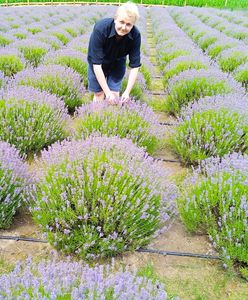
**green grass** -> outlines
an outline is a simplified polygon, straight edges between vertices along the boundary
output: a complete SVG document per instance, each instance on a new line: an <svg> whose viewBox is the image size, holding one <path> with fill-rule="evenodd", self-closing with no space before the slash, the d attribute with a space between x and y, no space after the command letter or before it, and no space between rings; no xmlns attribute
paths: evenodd
<svg viewBox="0 0 248 300"><path fill-rule="evenodd" d="M12 271L14 267L14 265L10 263L5 259L4 260L3 255L2 257L0 253L0 277L3 273L4 274L8 273Z"/></svg>
<svg viewBox="0 0 248 300"><path fill-rule="evenodd" d="M191 299L198 300L224 300L222 299L234 300L247 299L248 286L246 281L239 278L234 274L230 272L229 273L223 270L220 265L213 265L209 262L203 263L203 268L197 270L197 268L191 266L191 263L182 265L178 263L174 268L175 272L171 273L164 277L159 276L154 265L151 261L138 270L138 275L147 277L153 281L159 280L161 282L165 284L165 288L168 295L168 299L173 300L177 295L182 300L187 300ZM168 268L172 267L168 259ZM199 273L199 276L195 273L196 269ZM187 272L187 276L183 275L180 275ZM195 275L190 276L191 272ZM186 263L188 258L185 258ZM196 260L195 264L197 264Z"/></svg>
<svg viewBox="0 0 248 300"><path fill-rule="evenodd" d="M141 4L141 3L145 4L160 5L165 5L186 6L184 5L190 6L206 7L228 8L232 8L230 9L239 8L248 8L248 4L247 0L193 0L134 0L133 2ZM26 3L29 1L27 0L0 0L0 4L9 3L9 4L14 3L12 4L19 3ZM116 3L114 2L119 3L119 0L111 0L109 1L97 0L97 2ZM52 0L31 0L28 2L52 2ZM96 2L96 0L85 0L83 1L75 0L75 2ZM69 2L69 0L53 0L53 2ZM125 0L121 0L120 3L126 2Z"/></svg>

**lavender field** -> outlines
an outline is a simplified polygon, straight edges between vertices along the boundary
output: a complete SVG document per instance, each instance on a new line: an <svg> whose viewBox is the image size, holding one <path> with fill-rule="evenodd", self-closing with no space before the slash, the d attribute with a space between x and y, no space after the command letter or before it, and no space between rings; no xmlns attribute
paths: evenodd
<svg viewBox="0 0 248 300"><path fill-rule="evenodd" d="M124 256L138 249L148 247L166 234L173 234L173 224L177 222L191 235L204 235L221 259L218 266L227 272L233 272L247 287L248 272L248 19L246 11L231 11L212 8L180 7L172 6L165 8L139 6L141 16L137 24L142 36L142 63L139 76L131 94L131 101L124 105L92 102L92 97L87 88L87 50L90 34L96 21L114 15L116 7L107 5L87 6L0 7L0 236L6 236L15 223L16 217L24 212L33 219L40 236L48 242L54 254L47 260L33 258L15 265L0 275L0 299L180 299L214 299L207 294L187 296L180 290L167 290L166 280L131 270L127 267L108 264L111 258ZM178 167L177 172L163 157L172 157ZM127 76L121 85L124 92ZM224 299L220 293L215 299ZM245 295L242 291L235 299Z"/></svg>

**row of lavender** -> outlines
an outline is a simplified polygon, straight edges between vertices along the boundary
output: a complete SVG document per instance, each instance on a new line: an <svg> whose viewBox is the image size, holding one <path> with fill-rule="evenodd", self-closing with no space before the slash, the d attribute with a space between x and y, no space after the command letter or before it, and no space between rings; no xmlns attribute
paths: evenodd
<svg viewBox="0 0 248 300"><path fill-rule="evenodd" d="M247 183L248 177L247 173L248 125L248 98L245 90L238 81L233 80L232 74L223 72L232 70L232 60L226 60L227 68L223 68L221 62L225 57L224 47L220 49L218 58L214 60L207 55L210 44L216 42L216 48L221 44L224 33L214 32L200 22L190 11L197 12L205 19L210 18L207 13L205 18L205 10L189 8L181 9L176 7L163 10L163 14L159 16L156 7L151 10L154 34L157 45L158 60L163 74L163 83L168 95L164 100L163 109L178 117L178 124L168 139L168 144L184 163L190 165L198 165L195 171L186 179L183 192L178 199L179 212L187 228L192 231L203 230L208 233L214 245L220 252L227 266L238 264L243 275L247 277L248 253L247 241L248 235L247 223L248 217ZM242 43L247 58L247 47L241 40L229 48L234 54L237 49L236 44ZM201 50L191 40L188 35L201 46ZM180 29L177 24L184 30Z"/></svg>
<svg viewBox="0 0 248 300"><path fill-rule="evenodd" d="M222 71L232 73L235 79L241 83L246 89L248 86L248 30L246 26L234 24L214 14L215 10L210 10L206 9L198 10L194 8L190 8L183 13L176 8L175 8L170 11L172 16L180 27L200 46L202 50L218 63Z"/></svg>
<svg viewBox="0 0 248 300"><path fill-rule="evenodd" d="M87 101L85 88L87 67L85 55L88 35L82 34L98 18L103 15L113 16L114 8L107 7L61 8L47 8L42 12L34 8L9 10L4 10L4 19L10 22L10 26L5 25L5 33L1 33L3 43L0 56L0 68L3 72L3 85L0 94L0 172L1 176L0 207L0 227L4 228L9 226L17 209L22 205L27 205L51 245L67 254L73 254L85 259L93 259L113 256L127 250L136 249L148 243L152 236L166 230L170 219L175 213L176 187L167 180L168 174L159 163L154 161L150 156L158 145L161 138L161 130L157 118L149 107L139 102L132 102L124 106L111 106L105 103L95 103L81 104ZM55 299L62 296L71 299L166 299L166 293L162 285L134 275L126 269L113 272L114 268L97 267L92 269L80 263L56 261L36 264L29 262L24 267L17 265L13 272L0 277L0 299ZM147 85L151 77L148 67L142 66ZM35 154L31 169L24 158L32 159ZM142 10L141 24L144 24L145 11ZM19 28L10 29L17 26L19 17Z"/></svg>

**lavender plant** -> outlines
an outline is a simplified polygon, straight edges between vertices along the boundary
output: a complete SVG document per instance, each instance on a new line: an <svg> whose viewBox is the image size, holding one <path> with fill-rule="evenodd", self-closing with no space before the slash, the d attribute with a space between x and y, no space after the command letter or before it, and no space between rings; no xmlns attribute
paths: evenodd
<svg viewBox="0 0 248 300"><path fill-rule="evenodd" d="M88 66L87 59L86 55L85 55L79 51L75 50L68 49L64 49L62 50L56 51L52 53L48 53L48 54L44 59L44 63L47 64L54 64L69 67L81 75L84 86L87 86L88 79L87 78L87 68Z"/></svg>
<svg viewBox="0 0 248 300"><path fill-rule="evenodd" d="M236 265L242 268L243 273L248 270L248 246L247 242L248 236L247 222L248 206L247 197L248 167L248 158L246 154L244 156L234 153L223 158L210 158L202 163L200 167L194 174L193 179L188 179L186 183L187 188L178 200L181 217L186 226L190 231L195 232L200 229L208 233L213 245L220 251L226 266ZM200 176L200 173L205 173L204 177Z"/></svg>
<svg viewBox="0 0 248 300"><path fill-rule="evenodd" d="M68 116L65 109L62 101L56 97L47 93L36 90L30 87L19 87L3 92L0 96L0 140L7 141L16 146L22 154L30 154L35 153L54 142L66 137L67 135L65 127Z"/></svg>
<svg viewBox="0 0 248 300"><path fill-rule="evenodd" d="M83 97L84 87L81 82L81 76L70 68L58 65L42 65L35 69L27 69L15 75L13 83L19 85L31 86L58 96L62 98L65 104L68 108L69 112L73 112L76 107L80 106L83 102Z"/></svg>
<svg viewBox="0 0 248 300"><path fill-rule="evenodd" d="M198 70L201 69L207 69L207 65L200 61L192 58L188 56L183 56L176 59L175 58L175 63L173 59L172 62L172 63L168 65L165 69L163 76L163 84L166 89L169 79L170 79L174 76L177 75L182 72L187 70L194 69Z"/></svg>
<svg viewBox="0 0 248 300"><path fill-rule="evenodd" d="M245 88L247 92L248 90L248 62L244 64L237 68L234 75L234 79L241 83L244 88Z"/></svg>
<svg viewBox="0 0 248 300"><path fill-rule="evenodd" d="M0 71L0 90L2 88L5 82L5 78L4 73Z"/></svg>
<svg viewBox="0 0 248 300"><path fill-rule="evenodd" d="M152 77L151 70L148 68L149 67L143 64L140 69L140 71L143 75L147 89L150 90L151 90L152 86Z"/></svg>
<svg viewBox="0 0 248 300"><path fill-rule="evenodd" d="M27 185L30 183L30 180L27 167L19 153L14 146L12 146L8 143L0 141L0 228L6 228L10 226L12 222L12 219L15 214L17 210L21 205L27 195L26 190Z"/></svg>
<svg viewBox="0 0 248 300"><path fill-rule="evenodd" d="M217 111L210 109L206 111L194 113L190 119L183 122L177 127L174 134L172 135L170 143L171 147L185 164L197 164L198 162L211 156L219 156L221 157L226 154L236 151L244 152L247 151L248 145L248 124L245 117L243 117L236 113L223 109Z"/></svg>
<svg viewBox="0 0 248 300"><path fill-rule="evenodd" d="M169 113L177 115L180 111L182 106L186 105L190 102L198 99L205 96L210 96L218 94L223 94L231 92L235 87L231 86L232 82L229 83L227 78L220 73L216 70L204 70L189 70L182 72L177 76L172 77L168 83L168 90L169 94L165 100L165 108Z"/></svg>
<svg viewBox="0 0 248 300"><path fill-rule="evenodd" d="M42 32L36 35L36 39L40 41L50 45L52 49L57 50L63 47L63 43L56 37L52 35L47 35L46 33Z"/></svg>
<svg viewBox="0 0 248 300"><path fill-rule="evenodd" d="M137 77L137 79L134 85L130 94L130 98L131 97L137 100L142 100L144 96L146 88L146 85L144 77L142 73L139 73ZM123 93L126 88L128 80L127 81L127 77L124 77L121 88L121 93Z"/></svg>
<svg viewBox="0 0 248 300"><path fill-rule="evenodd" d="M74 253L83 258L90 259L115 255L124 251L136 249L148 243L154 233L169 220L174 212L175 187L166 181L167 172L141 149L136 147L130 140L113 137L91 137L85 140L57 143L41 153L41 159L37 161L37 166L41 168L38 173L38 179L32 212L34 218L46 234L48 241L57 248L66 253Z"/></svg>
<svg viewBox="0 0 248 300"><path fill-rule="evenodd" d="M38 41L35 39L25 39L14 43L13 46L14 47L18 48L19 50L23 55L28 65L32 66L33 67L37 67L46 53L50 50L50 45L40 41Z"/></svg>
<svg viewBox="0 0 248 300"><path fill-rule="evenodd" d="M217 43L212 44L207 50L208 55L213 59L214 59L220 55L221 55L221 52L234 46L234 43L227 43L219 42L221 43L215 42Z"/></svg>
<svg viewBox="0 0 248 300"><path fill-rule="evenodd" d="M139 276L127 268L115 268L115 264L104 266L99 265L91 267L80 262L74 262L68 259L65 261L59 261L56 257L45 261L34 263L30 257L24 264L17 263L16 268L9 274L0 276L0 299L55 299L76 300L83 299L87 300L92 299L98 299L115 300L128 299L133 300L137 299L150 300L167 300L167 295L164 285L157 280L154 282L148 278Z"/></svg>
<svg viewBox="0 0 248 300"><path fill-rule="evenodd" d="M248 50L247 46L242 46L244 47L236 47L229 49L224 50L218 58L218 63L222 71L227 72L232 72L239 66L243 64L248 61L248 57L247 50Z"/></svg>
<svg viewBox="0 0 248 300"><path fill-rule="evenodd" d="M93 103L87 104L79 108L77 112L77 117L74 126L75 130L73 135L76 139L81 138L86 138L93 133L98 133L109 136L118 136L122 138L128 138L138 145L144 147L148 153L152 153L156 148L158 146L159 140L162 136L162 130L158 120L154 113L147 105L140 103L130 102L124 105L115 105L117 106L110 105L104 102L105 103Z"/></svg>
<svg viewBox="0 0 248 300"><path fill-rule="evenodd" d="M11 76L24 69L24 64L20 56L18 51L13 49L0 49L0 71L2 71L3 72L5 76Z"/></svg>
<svg viewBox="0 0 248 300"><path fill-rule="evenodd" d="M51 35L57 37L63 44L64 45L65 45L70 41L72 37L71 36L67 31L61 29L57 29L59 30L53 31L52 30Z"/></svg>
<svg viewBox="0 0 248 300"><path fill-rule="evenodd" d="M0 47L4 47L12 43L13 42L13 38L12 40L11 37L5 34L0 34Z"/></svg>

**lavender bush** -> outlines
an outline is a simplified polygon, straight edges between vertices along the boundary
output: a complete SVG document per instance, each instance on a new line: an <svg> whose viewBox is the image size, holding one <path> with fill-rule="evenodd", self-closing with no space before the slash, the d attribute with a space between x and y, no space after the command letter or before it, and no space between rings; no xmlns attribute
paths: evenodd
<svg viewBox="0 0 248 300"><path fill-rule="evenodd" d="M134 85L130 94L130 98L131 97L137 100L142 100L144 96L146 88L146 83L144 77L142 73L139 73L136 81ZM121 93L122 94L126 88L128 81L128 77L124 77L123 82L122 80Z"/></svg>
<svg viewBox="0 0 248 300"><path fill-rule="evenodd" d="M234 48L224 50L218 58L218 63L222 71L227 72L232 72L239 66L243 64L248 61L248 56L247 52L248 48L247 46L242 46L244 47L232 47Z"/></svg>
<svg viewBox="0 0 248 300"><path fill-rule="evenodd" d="M13 45L13 47L16 47L23 55L28 65L32 66L33 67L37 67L46 53L50 50L50 45L43 42L37 40L33 38L34 39L27 39L16 42Z"/></svg>
<svg viewBox="0 0 248 300"><path fill-rule="evenodd" d="M206 231L209 235L215 247L220 251L226 266L236 264L241 267L244 274L247 273L248 267L248 231L247 226L248 206L247 197L248 191L247 187L248 177L248 156L235 153L226 156L220 160L220 158L211 158L203 162L201 166L195 173L193 179L188 179L185 186L188 187L178 201L182 219L186 226L189 230L195 232L200 229ZM205 176L198 176L203 172Z"/></svg>
<svg viewBox="0 0 248 300"><path fill-rule="evenodd" d="M11 76L24 69L24 64L21 59L17 50L11 49L0 49L0 71L2 71L3 72L5 76Z"/></svg>
<svg viewBox="0 0 248 300"><path fill-rule="evenodd" d="M0 90L2 88L5 82L5 78L4 73L0 71Z"/></svg>
<svg viewBox="0 0 248 300"><path fill-rule="evenodd" d="M70 41L72 37L71 36L67 31L61 29L57 29L59 30L53 31L52 30L51 35L57 37L63 44L64 45L65 45Z"/></svg>
<svg viewBox="0 0 248 300"><path fill-rule="evenodd" d="M0 34L0 47L4 47L12 43L13 41L13 39L9 36L5 34Z"/></svg>
<svg viewBox="0 0 248 300"><path fill-rule="evenodd" d="M64 49L52 53L48 53L48 54L44 59L44 63L47 64L54 64L69 67L81 75L84 86L87 86L88 79L87 78L87 71L88 65L86 55L82 54L80 51L68 49Z"/></svg>
<svg viewBox="0 0 248 300"><path fill-rule="evenodd" d="M127 268L115 268L114 264L105 266L98 265L94 267L90 267L79 262L74 262L70 260L60 261L54 258L35 264L30 258L23 264L18 263L15 268L10 274L0 276L0 299L55 299L76 300L83 299L87 300L92 299L121 300L128 299L133 300L137 299L150 300L166 300L167 296L164 285L157 281L154 282L148 278L139 276Z"/></svg>
<svg viewBox="0 0 248 300"><path fill-rule="evenodd" d="M173 59L172 62L172 63L168 65L167 69L166 67L163 76L163 84L165 88L167 87L168 83L168 82L173 76L177 75L182 72L187 70L194 69L198 70L201 69L207 69L207 65L200 61L192 58L188 56L183 56L176 59L175 58L175 63Z"/></svg>
<svg viewBox="0 0 248 300"><path fill-rule="evenodd" d="M74 253L83 258L90 259L115 255L124 251L136 249L148 243L153 233L166 223L174 212L175 187L167 182L167 172L141 149L136 147L130 140L113 137L91 137L85 140L57 143L41 153L41 159L37 161L37 166L40 167L39 176L32 212L37 223L41 225L42 229L46 234L48 241L57 248L66 253Z"/></svg>
<svg viewBox="0 0 248 300"><path fill-rule="evenodd" d="M244 152L247 151L248 145L248 141L247 137L248 133L248 123L245 118L235 112L231 112L223 108L217 111L210 109L206 111L194 113L190 119L183 122L177 127L169 142L173 149L184 163L189 164L195 164L202 160L212 156L219 156L221 157L226 154L236 151Z"/></svg>
<svg viewBox="0 0 248 300"><path fill-rule="evenodd" d="M244 88L245 88L247 92L248 90L248 62L243 65L242 65L236 69L234 76L235 80L236 80L241 83Z"/></svg>
<svg viewBox="0 0 248 300"><path fill-rule="evenodd" d="M224 94L233 91L232 82L229 83L227 78L216 70L204 70L189 70L182 72L178 75L171 78L168 83L168 90L169 94L165 100L165 108L169 113L174 114L178 114L183 106L188 104L190 102L198 99L205 96L210 96L218 94Z"/></svg>
<svg viewBox="0 0 248 300"><path fill-rule="evenodd" d="M74 129L75 127L74 137L79 138L86 138L93 133L98 133L109 136L118 136L122 138L126 137L130 139L139 146L144 147L148 153L152 153L158 145L162 130L158 120L154 113L147 105L140 103L130 102L124 105L115 105L117 106L110 105L105 102L100 103L91 103L83 106L78 109Z"/></svg>
<svg viewBox="0 0 248 300"><path fill-rule="evenodd" d="M0 140L7 141L16 146L22 154L30 154L38 151L56 141L65 138L67 134L65 129L67 117L63 102L56 97L47 93L36 90L30 87L18 87L2 93L0 96Z"/></svg>
<svg viewBox="0 0 248 300"><path fill-rule="evenodd" d="M36 39L40 41L50 45L52 49L57 50L63 47L63 43L56 37L52 35L46 35L48 34L41 32L43 33L40 33L36 35Z"/></svg>
<svg viewBox="0 0 248 300"><path fill-rule="evenodd" d="M12 219L17 210L21 205L23 201L27 195L26 186L30 183L30 179L28 173L27 166L24 162L18 151L14 147L9 144L5 142L0 141L0 206L0 228L6 228L10 226L12 222Z"/></svg>
<svg viewBox="0 0 248 300"><path fill-rule="evenodd" d="M40 89L42 91L46 91L57 96L62 98L68 108L69 112L73 112L76 107L80 106L83 102L83 94L84 88L81 82L81 78L79 74L75 72L70 68L58 65L42 65L35 69L27 69L17 74L14 79L14 84L30 86Z"/></svg>

